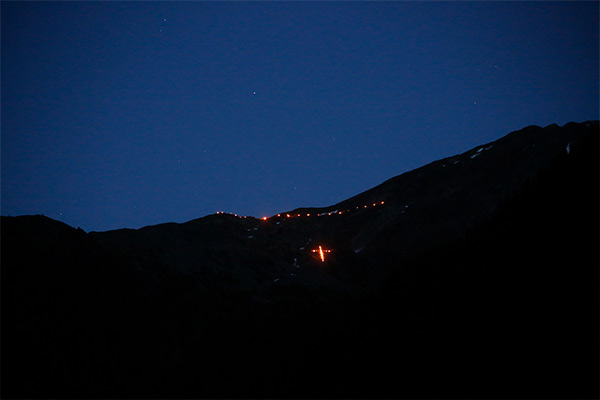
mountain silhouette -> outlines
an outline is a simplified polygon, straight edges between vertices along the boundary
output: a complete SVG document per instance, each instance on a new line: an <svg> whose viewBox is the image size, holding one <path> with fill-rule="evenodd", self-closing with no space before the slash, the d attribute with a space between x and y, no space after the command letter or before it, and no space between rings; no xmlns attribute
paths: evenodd
<svg viewBox="0 0 600 400"><path fill-rule="evenodd" d="M338 204L285 211L263 219L219 213L180 224L168 223L141 228L88 233L43 216L2 217L2 396L7 397L447 397L598 397L598 298L599 234L598 120L543 127L530 126L454 156L439 160L398 176Z"/></svg>

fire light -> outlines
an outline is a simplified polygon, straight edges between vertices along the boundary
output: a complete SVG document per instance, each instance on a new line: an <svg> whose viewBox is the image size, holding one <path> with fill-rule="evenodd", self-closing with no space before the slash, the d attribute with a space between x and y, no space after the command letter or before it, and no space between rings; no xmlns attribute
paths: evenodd
<svg viewBox="0 0 600 400"><path fill-rule="evenodd" d="M328 249L323 249L322 246L319 246L318 249L313 249L310 251L319 253L319 256L322 262L325 262L325 258L324 253L329 253L332 251Z"/></svg>

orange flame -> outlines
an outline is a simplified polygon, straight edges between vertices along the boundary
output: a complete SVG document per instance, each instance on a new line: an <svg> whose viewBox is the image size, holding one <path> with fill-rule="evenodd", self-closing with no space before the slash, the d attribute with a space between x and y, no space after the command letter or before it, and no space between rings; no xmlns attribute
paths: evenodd
<svg viewBox="0 0 600 400"><path fill-rule="evenodd" d="M325 262L325 258L324 253L329 253L332 251L328 249L323 249L320 245L318 249L313 249L312 252L318 252L319 254L319 256L322 262Z"/></svg>

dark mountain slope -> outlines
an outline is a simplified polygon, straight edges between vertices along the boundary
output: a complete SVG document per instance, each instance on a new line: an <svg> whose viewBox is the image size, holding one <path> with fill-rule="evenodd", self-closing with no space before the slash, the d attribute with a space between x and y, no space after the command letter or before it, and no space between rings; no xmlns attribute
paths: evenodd
<svg viewBox="0 0 600 400"><path fill-rule="evenodd" d="M531 126L512 133L494 142L476 147L462 154L437 161L389 180L374 188L333 206L322 209L312 209L313 213L336 210L350 212L338 216L342 219L334 231L340 234L330 240L344 241L344 245L356 250L363 248L377 239L379 233L385 232L388 227L398 232L400 250L408 255L415 252L415 246L421 248L429 243L456 238L477 222L487 220L499 205L503 201L528 180L534 178L540 169L547 168L555 156L566 152L567 145L578 146L578 141L586 134L597 134L598 123L589 122L582 124L568 124L563 127L552 125L545 128ZM291 215L303 214L311 211L301 209L292 211ZM363 207L367 205L378 204L385 200L383 207ZM323 226L316 224L314 229L323 232Z"/></svg>
<svg viewBox="0 0 600 400"><path fill-rule="evenodd" d="M88 234L41 216L2 218L2 397L442 397L598 397L598 122L541 128L531 126L492 143L404 174L332 207L294 210L264 221L218 214L185 223ZM319 245L332 249L324 264L310 250Z"/></svg>
<svg viewBox="0 0 600 400"><path fill-rule="evenodd" d="M378 304L408 304L412 307L431 311L435 316L431 329L444 334L436 335L430 349L441 362L437 366L441 375L454 368L461 371L447 376L446 388L449 392L480 397L595 397L598 389L598 279L599 253L598 134L582 138L579 146L571 146L570 153L559 154L551 163L512 195L494 214L491 220L477 224L467 232L464 239L433 247L411 260L401 260L398 268L398 259L388 251L372 261L389 267L383 286L378 287ZM382 313L389 315L394 311L387 306Z"/></svg>
<svg viewBox="0 0 600 400"><path fill-rule="evenodd" d="M322 208L302 208L272 216L267 221L224 214L213 215L183 224L165 224L134 230L112 231L92 234L98 241L123 247L125 251L133 250L140 256L160 261L196 277L197 283L202 286L213 285L267 287L277 280L282 283L290 280L314 286L322 285L346 291L357 285L341 275L331 280L331 275L323 272L320 264L311 251L321 244L334 250L328 257L328 266L342 265L345 271L355 264L361 265L382 251L380 244L387 246L393 236L393 248L398 257L410 258L434 244L459 239L476 223L488 220L500 204L541 170L549 166L554 157L578 146L582 137L597 134L598 125L595 121L581 124L553 125L543 128L532 126L510 134L494 142L479 146L462 154L437 161L389 180L374 188L333 206ZM361 279L368 279L362 272Z"/></svg>

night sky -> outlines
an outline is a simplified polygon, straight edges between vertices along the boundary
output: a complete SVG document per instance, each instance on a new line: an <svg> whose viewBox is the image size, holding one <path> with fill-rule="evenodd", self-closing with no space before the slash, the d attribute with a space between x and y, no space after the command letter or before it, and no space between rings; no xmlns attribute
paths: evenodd
<svg viewBox="0 0 600 400"><path fill-rule="evenodd" d="M1 2L2 215L42 214L88 231L138 227L165 222L183 222L219 211L262 217L302 206L327 206L364 191L392 177L435 160L459 153L528 125L562 124L599 118L599 2L423 2L64 2Z"/></svg>

